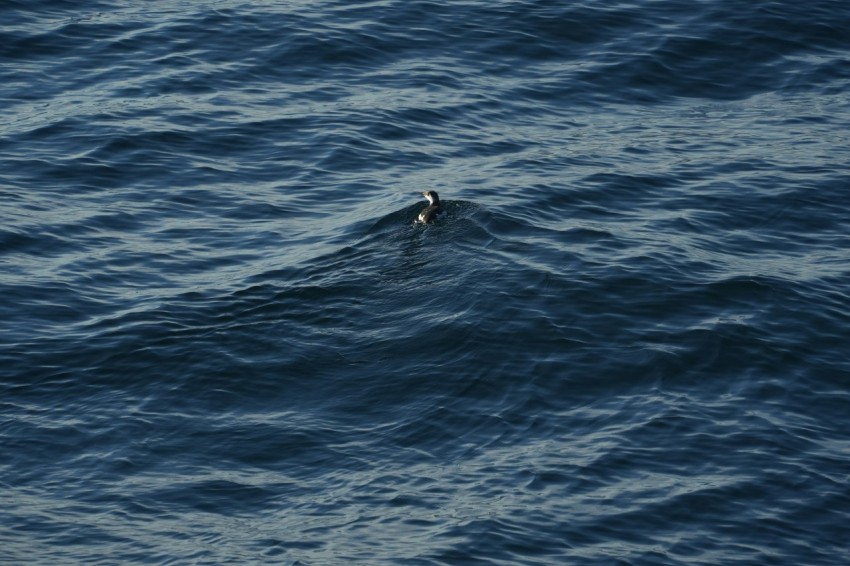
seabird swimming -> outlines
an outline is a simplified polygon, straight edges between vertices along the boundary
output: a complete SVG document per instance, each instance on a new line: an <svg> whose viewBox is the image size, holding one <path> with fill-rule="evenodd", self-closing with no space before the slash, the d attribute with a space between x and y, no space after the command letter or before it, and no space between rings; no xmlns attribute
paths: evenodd
<svg viewBox="0 0 850 566"><path fill-rule="evenodd" d="M432 190L421 193L429 201L429 205L421 211L418 217L418 221L422 223L430 223L442 210L437 192Z"/></svg>

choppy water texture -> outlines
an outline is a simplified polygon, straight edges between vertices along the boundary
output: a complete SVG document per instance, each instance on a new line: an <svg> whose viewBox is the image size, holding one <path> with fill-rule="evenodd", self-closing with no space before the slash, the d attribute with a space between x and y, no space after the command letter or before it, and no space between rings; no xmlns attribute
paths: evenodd
<svg viewBox="0 0 850 566"><path fill-rule="evenodd" d="M498 1L88 2L6 0L0 13L0 561L11 564L569 564L844 565L850 539L850 274L849 153L850 4L836 1L645 0L637 2ZM426 188L440 191L448 214L435 225L414 225Z"/></svg>

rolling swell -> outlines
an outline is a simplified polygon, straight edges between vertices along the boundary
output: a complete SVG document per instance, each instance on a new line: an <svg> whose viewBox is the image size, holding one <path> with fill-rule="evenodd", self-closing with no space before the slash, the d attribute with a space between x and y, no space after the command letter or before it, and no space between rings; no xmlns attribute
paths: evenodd
<svg viewBox="0 0 850 566"><path fill-rule="evenodd" d="M612 6L531 1L146 4L143 8L108 2L80 6L48 1L3 4L0 151L0 408L0 545L13 563L558 564L842 564L848 532L847 253L847 9L835 2L645 2ZM414 225L426 188L439 191L448 214L434 225Z"/></svg>

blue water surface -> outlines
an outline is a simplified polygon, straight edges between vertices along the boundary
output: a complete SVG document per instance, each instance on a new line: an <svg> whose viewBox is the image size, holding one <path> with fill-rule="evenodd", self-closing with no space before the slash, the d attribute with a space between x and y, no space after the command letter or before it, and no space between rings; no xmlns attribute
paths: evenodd
<svg viewBox="0 0 850 566"><path fill-rule="evenodd" d="M845 565L850 537L850 231L847 195L850 188L850 4L833 0L576 2L543 0L91 2L6 0L0 7L0 547L0 562L10 564L575 565ZM432 225L415 224L425 190L438 190L447 213Z"/></svg>

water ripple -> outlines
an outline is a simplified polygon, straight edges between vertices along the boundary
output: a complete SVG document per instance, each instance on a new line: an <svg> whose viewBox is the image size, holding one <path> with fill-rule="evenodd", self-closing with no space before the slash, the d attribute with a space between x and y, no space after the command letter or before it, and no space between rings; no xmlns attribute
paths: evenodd
<svg viewBox="0 0 850 566"><path fill-rule="evenodd" d="M0 464L4 494L0 535L6 559L18 563L97 563L494 564L840 564L848 534L847 450L848 224L845 206L849 11L833 2L644 2L633 5L565 5L539 0L484 2L217 2L207 5L40 2L3 4L0 145L0 267ZM439 190L447 214L433 225L415 224L423 190Z"/></svg>

